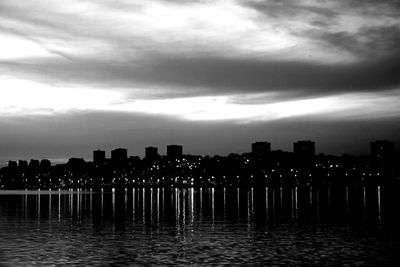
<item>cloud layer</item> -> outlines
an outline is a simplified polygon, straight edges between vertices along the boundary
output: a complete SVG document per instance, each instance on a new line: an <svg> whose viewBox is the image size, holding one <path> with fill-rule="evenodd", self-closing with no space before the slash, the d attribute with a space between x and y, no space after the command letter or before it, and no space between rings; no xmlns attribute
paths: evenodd
<svg viewBox="0 0 400 267"><path fill-rule="evenodd" d="M346 124L350 121L366 122L380 119L394 123L400 118L398 103L400 98L400 2L392 0L369 0L365 1L345 0L326 1L206 0L187 1L179 0L154 0L118 1L110 0L62 1L39 0L25 1L1 0L0 5L0 81L2 95L0 99L0 124L9 127L10 119L54 117L74 121L71 117L97 113L124 118L131 116L143 123L145 117L156 125L162 119L173 120L182 127L182 122L206 124L214 128L216 123L247 124L247 134L251 136L254 125L283 123L289 125L296 120L315 122L327 121ZM26 127L35 123L28 119Z"/></svg>
<svg viewBox="0 0 400 267"><path fill-rule="evenodd" d="M5 51L0 58L0 67L2 75L48 83L62 83L79 87L134 89L140 87L165 97L171 92L171 97L190 95L214 95L244 92L289 92L294 95L331 94L336 92L390 90L399 86L400 55L398 45L400 38L399 4L395 1L365 1L361 4L351 1L231 1L196 1L185 4L181 1L70 1L66 4L61 1L32 1L23 4L8 0L0 2L0 37Z"/></svg>

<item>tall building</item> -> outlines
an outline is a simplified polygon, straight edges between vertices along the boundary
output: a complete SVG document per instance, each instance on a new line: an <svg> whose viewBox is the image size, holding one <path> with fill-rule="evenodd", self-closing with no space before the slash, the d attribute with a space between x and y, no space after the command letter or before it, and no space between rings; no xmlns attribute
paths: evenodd
<svg viewBox="0 0 400 267"><path fill-rule="evenodd" d="M150 160L154 160L154 159L158 158L159 154L158 156L158 148L156 147L146 147L145 150L145 158Z"/></svg>
<svg viewBox="0 0 400 267"><path fill-rule="evenodd" d="M294 153L296 157L303 158L311 158L315 156L315 142L313 142L308 140L306 141L298 141L294 143Z"/></svg>
<svg viewBox="0 0 400 267"><path fill-rule="evenodd" d="M43 169L49 169L51 167L51 163L50 160L46 159L42 159L40 162L40 168Z"/></svg>
<svg viewBox="0 0 400 267"><path fill-rule="evenodd" d="M94 151L93 152L93 162L99 164L104 163L105 161L105 151L99 149Z"/></svg>
<svg viewBox="0 0 400 267"><path fill-rule="evenodd" d="M394 142L393 142L386 140L376 140L378 141L371 142L371 156L374 160L382 162L388 162L392 160L394 156Z"/></svg>
<svg viewBox="0 0 400 267"><path fill-rule="evenodd" d="M167 148L167 157L170 158L178 158L182 157L183 153L183 147L179 145L168 145Z"/></svg>
<svg viewBox="0 0 400 267"><path fill-rule="evenodd" d="M252 154L253 158L258 159L264 159L268 157L271 151L271 144L268 142L254 142L256 143L252 143Z"/></svg>
<svg viewBox="0 0 400 267"><path fill-rule="evenodd" d="M29 163L28 167L32 169L38 169L40 164L39 161L40 160L31 159Z"/></svg>
<svg viewBox="0 0 400 267"><path fill-rule="evenodd" d="M8 167L12 168L16 168L17 166L17 162L15 161L10 160L9 162L8 160Z"/></svg>
<svg viewBox="0 0 400 267"><path fill-rule="evenodd" d="M111 161L115 164L119 165L121 164L125 164L127 161L127 149L123 148L118 148L111 151Z"/></svg>
<svg viewBox="0 0 400 267"><path fill-rule="evenodd" d="M18 166L22 168L26 168L28 166L28 162L25 160L19 160L18 165Z"/></svg>

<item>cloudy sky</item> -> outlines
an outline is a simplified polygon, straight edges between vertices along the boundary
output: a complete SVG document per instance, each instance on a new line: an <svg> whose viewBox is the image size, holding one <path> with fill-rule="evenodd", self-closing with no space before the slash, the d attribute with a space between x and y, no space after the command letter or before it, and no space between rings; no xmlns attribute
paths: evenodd
<svg viewBox="0 0 400 267"><path fill-rule="evenodd" d="M159 146L162 154L167 143L183 144L185 152L193 154L223 154L248 152L252 141L270 141L273 149L292 150L293 140L310 139L317 141L317 152L368 154L370 141L377 139L400 141L400 0L273 1L263 0L67 0L32 0L28 1L0 0L0 161L11 159L48 158L59 160L73 156L90 158L92 149L102 148L108 150L117 147L127 147L131 155L142 155L146 145Z"/></svg>

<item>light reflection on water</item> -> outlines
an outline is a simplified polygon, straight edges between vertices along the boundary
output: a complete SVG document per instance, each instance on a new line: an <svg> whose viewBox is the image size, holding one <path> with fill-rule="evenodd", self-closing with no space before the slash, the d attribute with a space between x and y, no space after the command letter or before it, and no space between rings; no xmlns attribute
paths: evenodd
<svg viewBox="0 0 400 267"><path fill-rule="evenodd" d="M395 265L399 260L396 252L400 249L399 229L400 221L398 217L400 200L397 187L364 187L291 187L238 189L234 188L207 188L195 189L143 188L95 192L89 191L8 191L0 193L0 263L7 266L48 265L87 265L96 266L148 264L197 264L201 264L292 265Z"/></svg>

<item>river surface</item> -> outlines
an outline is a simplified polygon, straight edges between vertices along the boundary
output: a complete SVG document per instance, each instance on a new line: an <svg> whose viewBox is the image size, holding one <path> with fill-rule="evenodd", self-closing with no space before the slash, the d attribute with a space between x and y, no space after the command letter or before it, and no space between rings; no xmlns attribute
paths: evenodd
<svg viewBox="0 0 400 267"><path fill-rule="evenodd" d="M123 266L158 265L246 265L279 266L400 266L400 188L371 186L367 187L312 188L308 187L260 188L239 189L235 188L217 189L208 188L198 189L134 189L105 192L76 191L0 191L0 266Z"/></svg>

